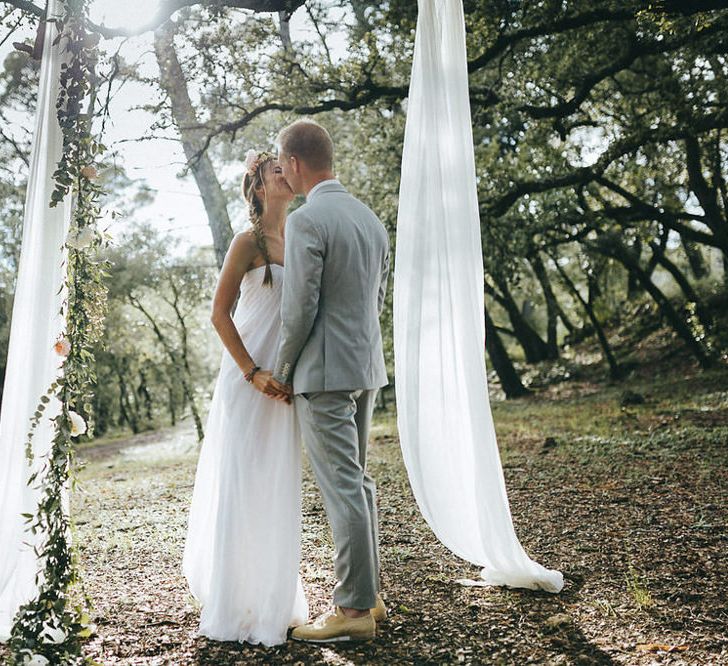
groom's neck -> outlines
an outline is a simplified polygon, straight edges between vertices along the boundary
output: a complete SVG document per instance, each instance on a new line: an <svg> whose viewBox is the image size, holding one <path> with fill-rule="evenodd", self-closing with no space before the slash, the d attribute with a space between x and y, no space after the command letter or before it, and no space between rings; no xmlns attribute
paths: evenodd
<svg viewBox="0 0 728 666"><path fill-rule="evenodd" d="M304 196L308 196L309 193L317 184L326 180L335 179L336 177L332 170L320 172L312 173L303 178L303 192Z"/></svg>

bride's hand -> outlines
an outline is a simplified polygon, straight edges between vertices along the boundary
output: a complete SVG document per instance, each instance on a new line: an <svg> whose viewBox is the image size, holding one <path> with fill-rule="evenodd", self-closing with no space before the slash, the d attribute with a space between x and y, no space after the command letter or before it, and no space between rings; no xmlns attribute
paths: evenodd
<svg viewBox="0 0 728 666"><path fill-rule="evenodd" d="M268 384L269 380L272 375L271 371L258 370L255 374L253 378L252 383L255 388L262 393L265 393L265 389Z"/></svg>
<svg viewBox="0 0 728 666"><path fill-rule="evenodd" d="M264 389L264 394L272 399L284 402L288 404L292 404L292 387L288 384L282 384L279 382L268 373L269 375L267 383Z"/></svg>

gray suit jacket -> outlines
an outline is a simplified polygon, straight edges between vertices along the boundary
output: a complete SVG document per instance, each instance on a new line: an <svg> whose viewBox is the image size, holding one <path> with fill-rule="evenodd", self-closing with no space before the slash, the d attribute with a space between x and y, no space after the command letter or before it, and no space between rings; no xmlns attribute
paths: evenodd
<svg viewBox="0 0 728 666"><path fill-rule="evenodd" d="M282 334L273 376L280 382L293 384L294 393L381 388L388 383L385 366L379 318L383 307L389 270L389 241L386 229L374 213L337 182L324 184L310 196L306 203L289 216L286 224L284 281L281 308Z"/></svg>

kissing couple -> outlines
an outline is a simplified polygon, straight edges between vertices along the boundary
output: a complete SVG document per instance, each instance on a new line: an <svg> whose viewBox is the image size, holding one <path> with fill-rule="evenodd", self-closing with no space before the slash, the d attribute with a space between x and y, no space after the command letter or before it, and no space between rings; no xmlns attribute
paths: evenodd
<svg viewBox="0 0 728 666"><path fill-rule="evenodd" d="M231 239L214 295L211 320L224 346L196 472L182 566L191 591L202 607L198 634L214 640L245 642L270 646L285 642L290 626L292 639L320 642L373 639L386 611L380 592L376 487L365 466L375 395L387 382L380 323L389 271L389 243L387 231L375 213L349 193L335 177L333 167L334 146L328 131L312 120L300 120L283 129L277 137L278 154L249 151L242 186L249 213L249 226ZM299 571L301 555L301 440L305 444L332 532L335 547L333 609L308 624L308 607ZM306 202L287 216L294 195L305 195Z"/></svg>

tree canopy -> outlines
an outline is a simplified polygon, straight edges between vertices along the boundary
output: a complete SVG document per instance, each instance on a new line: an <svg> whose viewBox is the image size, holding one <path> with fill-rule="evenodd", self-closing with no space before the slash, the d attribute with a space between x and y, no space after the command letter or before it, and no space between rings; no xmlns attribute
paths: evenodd
<svg viewBox="0 0 728 666"><path fill-rule="evenodd" d="M485 266L489 352L508 396L521 394L523 364L559 359L568 343L594 334L613 379L628 370L612 350L605 327L647 302L700 364L707 367L723 354L724 344L710 314L726 295L728 244L725 129L727 125L725 31L728 26L726 3L709 1L641 3L633 0L515 3L498 0L465 0L472 111ZM380 214L396 242L397 191L417 9L415 2L346 0L194 2L179 0L161 2L157 13L136 34L152 31L159 76L148 76L108 47L130 32L113 26L89 26L100 33L107 58L99 67L99 107L109 95L122 95L123 82L132 78L160 92L152 126L139 132L147 137L172 130L179 138L203 200L213 237L215 260L220 266L232 234L232 220L240 209L236 168L248 146L268 147L280 126L301 115L316 117L330 129L337 145L337 173ZM5 63L8 91L0 100L0 111L23 100L15 78L28 75L27 56L14 55ZM43 9L28 1L3 2L9 9L6 25L21 16L27 21L42 16ZM18 137L0 137L2 149L23 157Z"/></svg>

